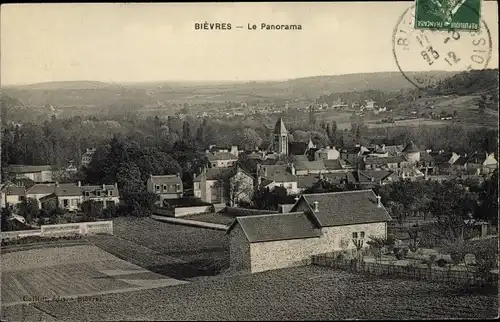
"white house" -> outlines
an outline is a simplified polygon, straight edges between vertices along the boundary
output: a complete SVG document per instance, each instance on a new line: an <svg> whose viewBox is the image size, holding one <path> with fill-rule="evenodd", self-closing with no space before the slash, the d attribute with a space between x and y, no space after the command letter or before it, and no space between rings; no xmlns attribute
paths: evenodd
<svg viewBox="0 0 500 322"><path fill-rule="evenodd" d="M325 147L327 148L322 148L318 149L315 153L314 158L315 161L324 160L335 160L339 158L340 156L340 152L334 147Z"/></svg>
<svg viewBox="0 0 500 322"><path fill-rule="evenodd" d="M91 200L97 202L98 206L104 209L111 204L118 205L120 201L120 197L118 188L116 183L113 185L105 185L107 184L99 185L86 185L82 186L80 182L77 183L80 188L83 196L83 201Z"/></svg>
<svg viewBox="0 0 500 322"><path fill-rule="evenodd" d="M71 183L59 184L57 183L50 187L45 187L47 193L52 187L52 192L38 199L41 206L41 208L45 208L50 203L59 207L66 210L75 211L79 210L81 204L83 200L83 196L80 187L76 184Z"/></svg>
<svg viewBox="0 0 500 322"><path fill-rule="evenodd" d="M334 193L310 194L301 196L289 213L285 213L242 217L237 217L227 232L230 237L230 264L232 270L249 272L253 273L282 268L309 264L312 255L326 253L355 248L354 242L362 241L365 248L370 236L387 238L387 223L391 218L378 197L371 189Z"/></svg>
<svg viewBox="0 0 500 322"><path fill-rule="evenodd" d="M269 165L265 165L257 164L257 181L259 189L268 188L272 191L276 186L284 187L287 191L288 194L295 194L299 193L297 183L297 177L294 172L295 171L293 165L289 167L283 164Z"/></svg>
<svg viewBox="0 0 500 322"><path fill-rule="evenodd" d="M97 149L93 148L91 149L86 149L86 152L82 155L81 160L81 166L83 167L87 167L90 163L96 150Z"/></svg>
<svg viewBox="0 0 500 322"><path fill-rule="evenodd" d="M208 160L213 168L225 168L233 166L238 160L238 156L239 152L237 146L232 146L230 150L228 149L218 149L215 147L211 147L211 150L206 150L205 156Z"/></svg>
<svg viewBox="0 0 500 322"><path fill-rule="evenodd" d="M21 203L26 194L25 187L19 187L11 183L6 183L0 190L1 197L0 200L0 208L4 208L8 205L16 206Z"/></svg>

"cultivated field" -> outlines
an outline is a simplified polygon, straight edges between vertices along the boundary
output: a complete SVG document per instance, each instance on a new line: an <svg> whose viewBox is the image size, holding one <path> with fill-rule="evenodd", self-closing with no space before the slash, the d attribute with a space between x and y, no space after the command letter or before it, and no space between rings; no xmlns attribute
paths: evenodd
<svg viewBox="0 0 500 322"><path fill-rule="evenodd" d="M222 231L177 225L160 222L149 218L141 218L123 217L114 219L114 236L103 236L95 241L98 246L120 258L136 264L158 273L181 279L194 277L200 275L214 275L228 267L229 259L229 243L228 236Z"/></svg>
<svg viewBox="0 0 500 322"><path fill-rule="evenodd" d="M2 270L1 283L2 306L11 305L25 301L38 301L45 298L62 297L67 298L85 295L98 295L110 292L121 292L146 288L173 285L184 282L153 273L140 267L121 260L93 245L80 245L78 246L56 247L22 250L1 254L1 266Z"/></svg>
<svg viewBox="0 0 500 322"><path fill-rule="evenodd" d="M66 320L208 320L290 320L377 319L485 318L495 318L498 313L498 301L496 293L486 291L470 293L455 287L451 287L419 281L412 281L400 279L386 279L363 276L316 266L310 266L261 273L257 274L228 277L216 277L200 282L158 289L154 289L129 293L105 295L98 301L76 303L68 302L34 303L34 306L55 317ZM8 307L4 312L6 320L17 315L21 309Z"/></svg>

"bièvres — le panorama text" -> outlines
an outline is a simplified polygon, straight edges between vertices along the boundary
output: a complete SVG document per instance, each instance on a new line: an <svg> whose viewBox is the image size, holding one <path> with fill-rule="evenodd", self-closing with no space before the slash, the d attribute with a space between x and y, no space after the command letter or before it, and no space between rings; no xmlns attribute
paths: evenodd
<svg viewBox="0 0 500 322"><path fill-rule="evenodd" d="M302 30L302 26L299 24L286 25L282 24L278 25L274 24L262 23L259 25L247 23L247 30ZM232 30L234 26L230 23L211 23L206 22L202 23L195 23L194 26L195 30ZM243 26L236 26L236 28L243 28Z"/></svg>

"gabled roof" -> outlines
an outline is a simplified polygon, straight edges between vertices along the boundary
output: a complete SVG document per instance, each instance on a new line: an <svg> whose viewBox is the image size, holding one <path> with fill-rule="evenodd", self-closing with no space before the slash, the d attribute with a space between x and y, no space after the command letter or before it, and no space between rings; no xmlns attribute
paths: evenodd
<svg viewBox="0 0 500 322"><path fill-rule="evenodd" d="M364 160L364 164L367 165L383 165L393 163L399 163L404 162L406 161L404 157L402 156L396 156L392 157L368 157Z"/></svg>
<svg viewBox="0 0 500 322"><path fill-rule="evenodd" d="M277 121L274 128L274 134L288 134L288 132L285 126L282 118L280 117Z"/></svg>
<svg viewBox="0 0 500 322"><path fill-rule="evenodd" d="M153 184L160 184L158 185L167 184L182 184L182 182L181 178L177 175L153 175L149 178Z"/></svg>
<svg viewBox="0 0 500 322"><path fill-rule="evenodd" d="M488 157L487 153L476 153L478 152L474 153L468 158L467 163L479 164L483 164L487 158Z"/></svg>
<svg viewBox="0 0 500 322"><path fill-rule="evenodd" d="M345 165L345 161L340 159L336 159L332 160L333 159L327 160L323 160L324 165L326 170L338 170L342 169L342 164L344 163Z"/></svg>
<svg viewBox="0 0 500 322"><path fill-rule="evenodd" d="M80 188L82 192L88 192L90 198L91 197L101 197L97 195L98 190L99 191L103 191L103 190L109 191L113 191L113 197L117 197L119 196L119 192L118 188L114 185L106 185L104 186L105 190L102 185L84 185L86 186L81 186Z"/></svg>
<svg viewBox="0 0 500 322"><path fill-rule="evenodd" d="M313 211L314 216L317 218L319 224L324 227L359 224L365 223L384 222L392 220L384 206L378 207L375 193L371 190L361 190L357 191L337 192L331 193L309 194L302 195L301 197L309 206ZM314 211L314 202L318 201L318 211ZM298 206L299 201L292 211Z"/></svg>
<svg viewBox="0 0 500 322"><path fill-rule="evenodd" d="M372 177L374 182L376 182L382 181L394 174L394 172L385 170L358 170L357 172L358 183L372 182Z"/></svg>
<svg viewBox="0 0 500 322"><path fill-rule="evenodd" d="M440 153L436 152L432 152L428 155L433 159L434 163L435 163L439 165L446 163L450 160L453 155L453 152L448 152Z"/></svg>
<svg viewBox="0 0 500 322"><path fill-rule="evenodd" d="M273 180L263 179L259 185L259 188L264 188L273 183L274 182Z"/></svg>
<svg viewBox="0 0 500 322"><path fill-rule="evenodd" d="M420 152L420 149L412 142L414 141L410 141L403 150L402 152L405 153L413 153Z"/></svg>
<svg viewBox="0 0 500 322"><path fill-rule="evenodd" d="M236 219L226 232L230 233L235 226L239 224L241 227L247 239L250 243L265 242L283 240L299 239L317 237L321 236L321 232L319 228L314 227L313 223L309 220L306 214L302 212L298 212L294 213L288 213L272 214L238 217Z"/></svg>
<svg viewBox="0 0 500 322"><path fill-rule="evenodd" d="M24 196L26 192L25 187L20 187L13 185L7 185L2 188L2 192L6 193L8 195L13 195Z"/></svg>
<svg viewBox="0 0 500 322"><path fill-rule="evenodd" d="M266 173L264 176L262 173L262 177L269 180L277 182L293 182L297 181L297 177L289 172L286 165L278 164L274 164L276 165L261 165L262 168L266 169Z"/></svg>
<svg viewBox="0 0 500 322"><path fill-rule="evenodd" d="M324 164L323 160L318 160L320 161L309 161L297 162L295 166L296 170L301 171L301 170L316 171L326 170L325 164Z"/></svg>
<svg viewBox="0 0 500 322"><path fill-rule="evenodd" d="M462 166L466 164L469 158L465 156L461 156L452 164L455 165Z"/></svg>
<svg viewBox="0 0 500 322"><path fill-rule="evenodd" d="M194 179L195 182L200 182L205 174L206 176L206 180L223 180L231 177L237 173L238 171L245 174L250 177L254 178L252 175L240 167L236 166L231 166L233 167L221 168L208 168L206 169L206 173L202 173L196 176Z"/></svg>
<svg viewBox="0 0 500 322"><path fill-rule="evenodd" d="M50 171L52 170L52 166L48 165L9 165L7 170L11 173L28 173L46 171Z"/></svg>
<svg viewBox="0 0 500 322"><path fill-rule="evenodd" d="M308 143L304 142L289 142L288 147L288 153L291 155L305 155L309 148Z"/></svg>
<svg viewBox="0 0 500 322"><path fill-rule="evenodd" d="M231 153L227 152L207 152L209 153L205 153L205 155L209 161L215 161L232 160L236 160L239 158L238 157Z"/></svg>
<svg viewBox="0 0 500 322"><path fill-rule="evenodd" d="M73 183L63 183L59 184L44 184L37 184L27 190L26 194L50 194L54 193L58 196L80 196L82 193L80 187Z"/></svg>

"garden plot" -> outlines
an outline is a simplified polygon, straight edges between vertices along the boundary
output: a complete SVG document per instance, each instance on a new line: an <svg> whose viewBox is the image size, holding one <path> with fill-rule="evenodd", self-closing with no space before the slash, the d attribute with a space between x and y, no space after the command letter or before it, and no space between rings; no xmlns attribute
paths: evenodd
<svg viewBox="0 0 500 322"><path fill-rule="evenodd" d="M55 297L70 298L83 295L87 296L104 294L112 292L122 292L132 290L181 284L186 282L166 277L162 275L153 273L140 267L119 259L95 246L87 245L81 246L36 249L1 254L2 266L1 287L2 306L23 302L34 302L53 299Z"/></svg>

